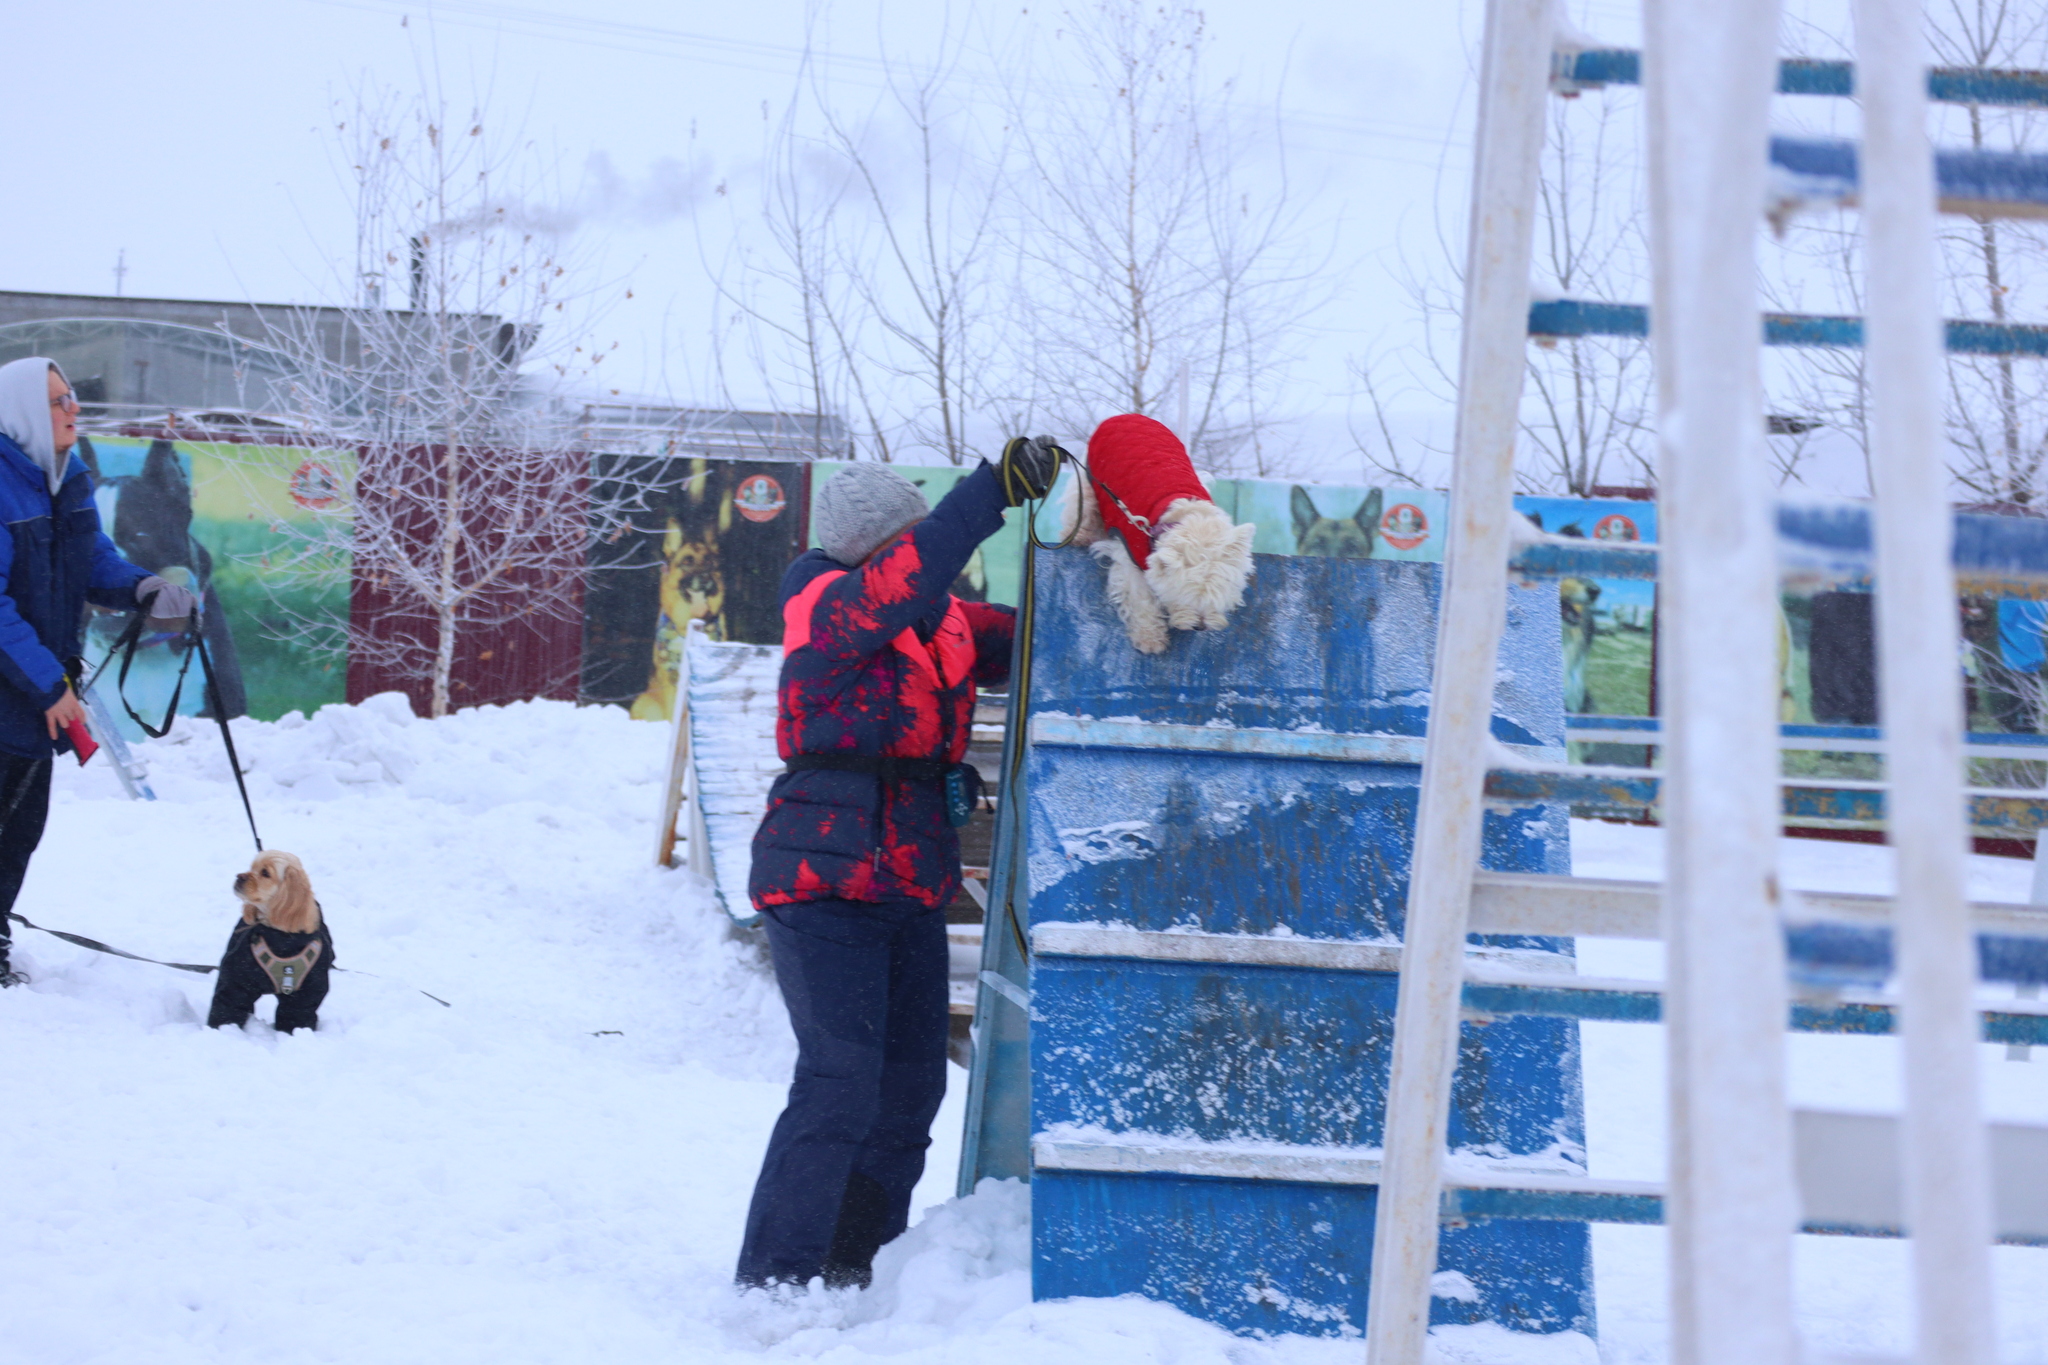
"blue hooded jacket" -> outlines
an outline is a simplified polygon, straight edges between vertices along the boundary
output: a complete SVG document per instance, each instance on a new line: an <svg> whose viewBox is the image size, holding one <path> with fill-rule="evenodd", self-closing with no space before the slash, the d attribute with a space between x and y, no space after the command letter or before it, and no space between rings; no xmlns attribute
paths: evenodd
<svg viewBox="0 0 2048 1365"><path fill-rule="evenodd" d="M40 759L69 744L52 745L43 713L61 698L66 684L65 665L79 656L85 603L126 611L135 609L134 588L149 573L124 559L101 527L90 474L75 453L69 456L63 481L53 498L44 471L11 439L0 432L0 517L8 536L0 545L0 751Z"/></svg>

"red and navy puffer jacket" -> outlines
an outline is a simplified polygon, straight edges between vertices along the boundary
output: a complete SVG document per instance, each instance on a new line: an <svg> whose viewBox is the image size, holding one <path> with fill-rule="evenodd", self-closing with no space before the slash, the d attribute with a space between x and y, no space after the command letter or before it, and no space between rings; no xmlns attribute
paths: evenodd
<svg viewBox="0 0 2048 1365"><path fill-rule="evenodd" d="M814 549L794 562L782 583L785 629L777 734L780 756L853 755L960 762L968 746L976 686L999 686L1008 676L1015 617L1010 608L955 599L948 590L978 544L1001 527L1005 500L987 463L954 487L929 516L852 570ZM959 891L958 831L947 820L943 780L891 780L855 771L803 770L778 776L753 844L750 898L757 909L809 900L912 901L938 908Z"/></svg>

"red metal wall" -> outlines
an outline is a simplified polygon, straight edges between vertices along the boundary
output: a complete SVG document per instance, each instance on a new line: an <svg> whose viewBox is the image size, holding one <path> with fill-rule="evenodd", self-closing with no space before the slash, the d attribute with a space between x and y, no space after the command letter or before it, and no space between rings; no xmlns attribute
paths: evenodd
<svg viewBox="0 0 2048 1365"><path fill-rule="evenodd" d="M450 709L536 698L576 700L582 663L583 603L587 531L580 511L560 528L555 545L547 547L548 572L521 571L477 595L458 631L450 684ZM352 703L385 691L406 693L417 716L431 714L431 665L436 636L433 614L415 597L395 591L389 576L358 560L351 581L351 654L347 677L347 699ZM407 557L425 563L436 528L425 515L395 517L399 536L417 548ZM565 572L574 580L566 599L539 611L530 602L537 587ZM472 474L481 477L487 494L491 452L474 452ZM493 542L489 524L480 522L469 529L487 554ZM358 501L379 497L377 488L358 484ZM584 470L587 456L577 453L563 456Z"/></svg>

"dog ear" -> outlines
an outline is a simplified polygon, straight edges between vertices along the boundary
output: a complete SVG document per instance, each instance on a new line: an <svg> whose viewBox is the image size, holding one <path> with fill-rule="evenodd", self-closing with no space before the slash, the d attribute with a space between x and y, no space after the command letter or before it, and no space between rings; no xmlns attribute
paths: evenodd
<svg viewBox="0 0 2048 1365"><path fill-rule="evenodd" d="M1298 542L1321 517L1307 490L1300 486L1293 486L1290 495L1290 506L1296 537Z"/></svg>
<svg viewBox="0 0 2048 1365"><path fill-rule="evenodd" d="M1366 532L1369 542L1376 532L1383 505L1383 490L1375 487L1361 504L1353 519L1358 526Z"/></svg>
<svg viewBox="0 0 2048 1365"><path fill-rule="evenodd" d="M279 890L270 907L269 921L274 926L288 932L312 932L319 924L319 913L310 884L310 880L302 865L294 859L282 864L279 875Z"/></svg>

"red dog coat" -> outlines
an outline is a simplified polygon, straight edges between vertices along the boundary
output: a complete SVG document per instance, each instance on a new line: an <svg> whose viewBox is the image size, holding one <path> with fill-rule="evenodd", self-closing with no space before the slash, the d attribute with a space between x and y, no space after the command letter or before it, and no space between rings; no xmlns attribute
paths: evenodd
<svg viewBox="0 0 2048 1365"><path fill-rule="evenodd" d="M1195 472L1182 442L1162 423L1143 415L1129 414L1108 418L1097 428L1087 447L1088 470L1104 525L1122 537L1139 569L1147 567L1154 532L1161 518L1175 501L1186 498L1210 501L1209 496Z"/></svg>

